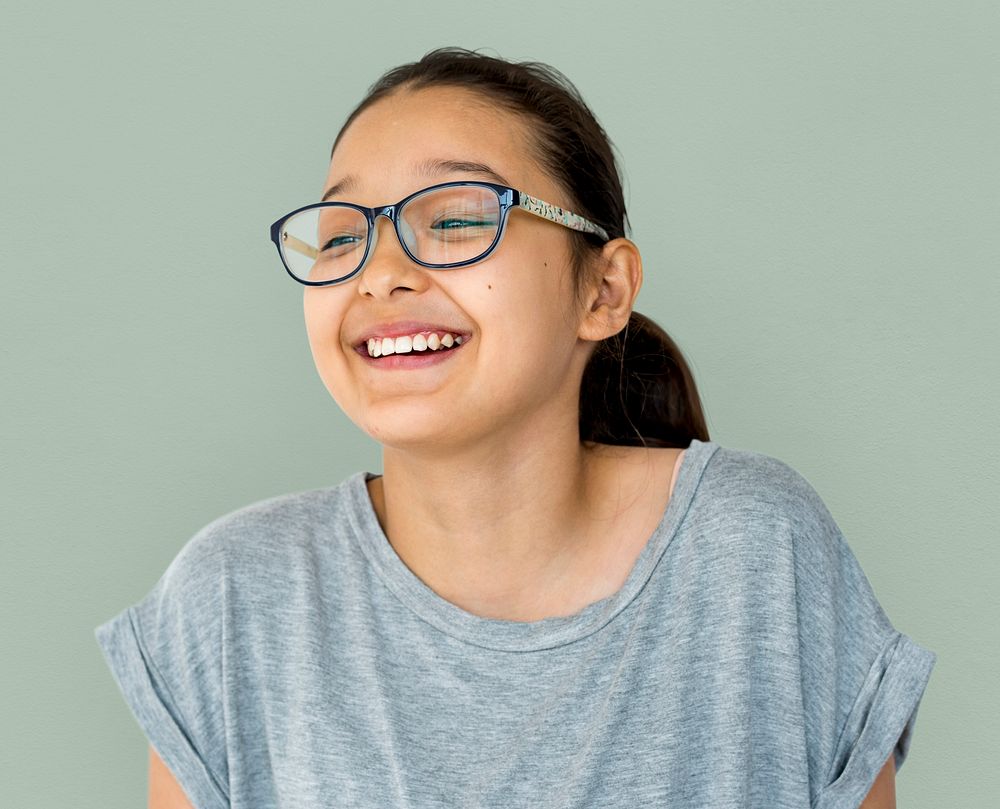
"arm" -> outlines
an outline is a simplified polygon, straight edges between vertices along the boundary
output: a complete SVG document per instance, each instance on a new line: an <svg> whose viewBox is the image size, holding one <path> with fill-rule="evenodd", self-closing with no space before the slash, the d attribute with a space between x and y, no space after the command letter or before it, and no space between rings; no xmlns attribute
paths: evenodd
<svg viewBox="0 0 1000 809"><path fill-rule="evenodd" d="M889 758L876 778L869 793L858 809L896 809L895 792L895 771L894 754L890 754Z"/></svg>
<svg viewBox="0 0 1000 809"><path fill-rule="evenodd" d="M162 761L152 746L149 747L149 782L148 809L194 809L180 786L170 771ZM872 805L871 809L882 809L877 805Z"/></svg>

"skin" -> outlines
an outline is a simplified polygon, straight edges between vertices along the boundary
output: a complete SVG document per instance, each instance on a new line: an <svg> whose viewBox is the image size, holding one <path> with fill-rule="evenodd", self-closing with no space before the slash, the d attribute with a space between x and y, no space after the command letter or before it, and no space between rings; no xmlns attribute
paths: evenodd
<svg viewBox="0 0 1000 809"><path fill-rule="evenodd" d="M515 210L500 248L487 260L467 269L431 271L409 261L384 218L375 250L362 275L340 286L304 289L305 320L313 357L323 382L346 415L382 445L384 475L369 485L375 511L394 550L413 572L442 597L479 616L522 621L572 613L619 588L663 512L670 475L679 450L649 450L580 444L577 421L580 378L595 342L624 328L643 277L638 250L627 238L611 241L595 258L599 272L578 306L573 299L569 231L558 225ZM346 130L333 156L324 189L354 176L350 200L369 206L392 201L439 181L494 178L482 173L428 173L419 168L427 158L472 161L490 166L511 185L554 204L570 207L566 194L533 160L527 131L518 118L484 104L464 90L441 88L395 94L365 110ZM448 362L418 371L375 370L353 350L354 340L374 324L397 319L423 320L451 325L472 335Z"/></svg>
<svg viewBox="0 0 1000 809"><path fill-rule="evenodd" d="M581 444L577 424L580 379L595 342L620 331L626 324L643 277L637 246L622 237L595 251L592 279L578 300L573 294L569 230L526 213L512 210L503 242L489 259L466 269L435 271L417 266L403 252L388 221L380 217L377 245L363 272L345 284L304 290L304 314L312 355L323 384L350 419L383 446L383 475L368 483L373 506L388 540L402 561L438 595L476 615L519 622L568 615L619 590L665 511L682 451ZM335 151L322 191L351 177L351 189L332 197L368 206L387 204L434 183L468 179L499 180L490 174L463 171L429 172L423 164L429 159L473 162L491 167L508 185L570 210L568 195L533 159L530 134L522 120L459 88L400 91L366 109L345 131ZM417 320L445 324L470 336L448 361L417 370L373 369L353 346L373 325L396 320ZM188 807L182 791L150 748L150 808ZM867 809L893 808L891 757L863 806Z"/></svg>

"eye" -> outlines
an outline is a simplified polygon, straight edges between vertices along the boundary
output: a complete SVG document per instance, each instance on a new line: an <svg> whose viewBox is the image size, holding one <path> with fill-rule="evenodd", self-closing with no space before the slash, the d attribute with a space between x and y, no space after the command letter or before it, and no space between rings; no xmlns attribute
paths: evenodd
<svg viewBox="0 0 1000 809"><path fill-rule="evenodd" d="M336 248L355 243L361 239L358 236L346 234L332 237L324 244L322 249L325 250Z"/></svg>
<svg viewBox="0 0 1000 809"><path fill-rule="evenodd" d="M431 225L432 229L441 230L446 230L476 227L486 227L493 226L493 222L481 218L458 216L460 217L446 217L439 219Z"/></svg>

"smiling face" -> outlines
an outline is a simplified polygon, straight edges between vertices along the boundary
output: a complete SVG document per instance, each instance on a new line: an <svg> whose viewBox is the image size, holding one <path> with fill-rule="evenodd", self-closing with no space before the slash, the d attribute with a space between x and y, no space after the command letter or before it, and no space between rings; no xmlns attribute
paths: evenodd
<svg viewBox="0 0 1000 809"><path fill-rule="evenodd" d="M377 243L362 273L341 285L305 288L304 307L308 338L317 370L331 395L352 421L386 447L455 447L492 437L577 423L579 380L593 344L578 338L583 312L574 296L569 230L525 212L512 209L502 243L488 259L468 267L445 270L426 269L406 257L387 218L377 219ZM494 108L480 96L459 88L439 87L399 91L367 108L345 130L333 155L324 189L341 186L331 199L369 206L391 204L429 185L456 180L499 181L556 205L571 208L565 192L535 162L526 125L518 116ZM372 359L362 339L433 332L460 335L462 344L445 352L428 350ZM459 169L458 163L490 168L500 177L478 170Z"/></svg>

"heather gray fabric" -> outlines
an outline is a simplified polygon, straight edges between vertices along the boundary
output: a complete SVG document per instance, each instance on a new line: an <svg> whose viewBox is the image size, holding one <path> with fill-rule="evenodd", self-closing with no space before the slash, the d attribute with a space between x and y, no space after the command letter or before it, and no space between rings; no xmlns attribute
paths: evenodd
<svg viewBox="0 0 1000 809"><path fill-rule="evenodd" d="M790 466L770 456L694 440L686 454L663 519L619 592L572 615L525 623L480 618L439 597L403 564L379 527L361 471L334 487L276 497L220 517L190 539L146 598L96 629L96 636L125 698L143 730L198 809L226 807L640 807L856 808L891 752L899 768L908 752L915 716L936 656L893 628L832 517L811 485Z"/></svg>

